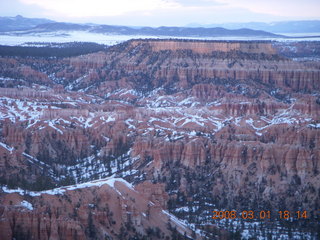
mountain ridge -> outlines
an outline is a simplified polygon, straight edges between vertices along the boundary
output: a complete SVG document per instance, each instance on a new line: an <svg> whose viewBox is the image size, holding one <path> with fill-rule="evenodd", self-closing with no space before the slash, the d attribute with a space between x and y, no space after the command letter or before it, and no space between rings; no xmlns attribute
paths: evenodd
<svg viewBox="0 0 320 240"><path fill-rule="evenodd" d="M210 28L201 27L197 28L183 27L169 27L165 26L157 27L138 27L121 26L101 24L82 24L63 22L56 22L45 19L33 19L25 18L21 16L14 17L15 25L6 26L13 18L3 17L0 20L0 25L5 27L0 28L0 32L7 32L11 33L15 31L20 35L42 33L60 31L85 31L93 33L109 34L128 35L162 36L185 37L210 37L227 36L252 37L256 36L261 37L280 37L280 35L275 34L264 31L245 28L243 28L232 30L220 27Z"/></svg>
<svg viewBox="0 0 320 240"><path fill-rule="evenodd" d="M18 15L14 17L0 17L0 32L12 31L25 30L32 28L40 24L46 23L50 23L54 22L53 20L42 18L26 18L20 15Z"/></svg>
<svg viewBox="0 0 320 240"><path fill-rule="evenodd" d="M300 21L283 21L266 23L264 22L254 22L236 23L238 22L232 23L210 24L202 24L192 23L185 26L187 27L203 27L207 28L218 27L222 27L231 29L248 28L255 30L261 30L274 33L320 33L320 20L302 20Z"/></svg>

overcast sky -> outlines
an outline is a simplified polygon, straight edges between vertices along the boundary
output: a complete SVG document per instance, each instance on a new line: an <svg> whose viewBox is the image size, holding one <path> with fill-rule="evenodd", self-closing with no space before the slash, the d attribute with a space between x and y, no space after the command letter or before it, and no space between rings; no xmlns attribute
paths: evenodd
<svg viewBox="0 0 320 240"><path fill-rule="evenodd" d="M247 22L258 21L267 22L289 20L307 20L320 19L320 0L0 0L0 16L11 16L22 15L26 17L36 17L47 18L59 21L64 21L86 23L90 22L97 23L123 25L150 26L183 26L192 23L207 24L233 22Z"/></svg>

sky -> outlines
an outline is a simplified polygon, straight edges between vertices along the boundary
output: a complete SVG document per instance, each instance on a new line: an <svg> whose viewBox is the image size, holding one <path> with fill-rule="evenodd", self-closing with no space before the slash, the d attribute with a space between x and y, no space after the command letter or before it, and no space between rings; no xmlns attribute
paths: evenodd
<svg viewBox="0 0 320 240"><path fill-rule="evenodd" d="M0 16L13 16L20 15L27 17L48 18L57 21L65 21L79 23L92 23L137 26L185 26L189 24L209 24L239 22L268 22L294 20L320 20L320 0L75 0L0 0Z"/></svg>

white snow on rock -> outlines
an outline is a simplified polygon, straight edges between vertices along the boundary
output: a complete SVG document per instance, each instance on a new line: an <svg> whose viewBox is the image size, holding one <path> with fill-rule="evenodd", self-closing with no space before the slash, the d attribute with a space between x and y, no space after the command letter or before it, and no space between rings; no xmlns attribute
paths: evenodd
<svg viewBox="0 0 320 240"><path fill-rule="evenodd" d="M0 44L5 45L18 46L16 45L28 46L32 46L32 44L25 44L28 43L48 43L52 42L63 43L70 42L79 41L79 39L84 42L92 42L109 45L113 45L132 39L159 38L163 39L164 38L170 39L175 38L189 39L210 40L276 40L281 42L286 41L295 41L303 39L305 41L319 41L318 35L300 38L302 37L293 36L289 40L288 38L270 37L267 38L258 36L254 37L232 37L234 36L226 37L227 36L219 37L201 37L193 36L195 37L187 36L189 37L174 36L138 35L129 35L111 34L94 33L87 31L78 31L74 30L70 31L60 30L59 31L47 32L31 32L21 31L11 32L9 36L9 34L0 34ZM33 46L39 46L38 44Z"/></svg>
<svg viewBox="0 0 320 240"><path fill-rule="evenodd" d="M309 124L308 126L312 128L318 128L316 129L320 128L320 123L315 123L317 124Z"/></svg>
<svg viewBox="0 0 320 240"><path fill-rule="evenodd" d="M44 166L50 169L49 171L53 174L52 170L49 168L53 168L51 166L45 163L30 155L24 152L21 154L26 157L27 157L28 161L32 163L41 164L39 165Z"/></svg>
<svg viewBox="0 0 320 240"><path fill-rule="evenodd" d="M58 128L54 126L54 122L53 124L50 120L48 123L49 126L57 131L61 134L63 134L63 131L62 131Z"/></svg>
<svg viewBox="0 0 320 240"><path fill-rule="evenodd" d="M188 225L182 221L177 218L177 217L165 210L162 210L162 213L166 214L169 218L171 221L175 223L175 225L180 227L180 230L178 227L177 230L182 234L184 234L186 231L186 229L189 229ZM189 235L188 237L190 237Z"/></svg>
<svg viewBox="0 0 320 240"><path fill-rule="evenodd" d="M24 200L19 204L22 206L26 208L31 211L33 210L33 208L32 204L28 202L25 200Z"/></svg>
<svg viewBox="0 0 320 240"><path fill-rule="evenodd" d="M104 116L103 116L99 118L101 119L99 120L101 120L107 123L110 122L114 122L116 120L115 117L111 116L108 116L108 118L106 120Z"/></svg>
<svg viewBox="0 0 320 240"><path fill-rule="evenodd" d="M9 146L4 143L0 142L0 146L4 148L10 152L11 154L13 152L14 148Z"/></svg>
<svg viewBox="0 0 320 240"><path fill-rule="evenodd" d="M124 122L127 124L129 129L135 129L136 127L129 122L133 122L135 120L131 119L128 119Z"/></svg>
<svg viewBox="0 0 320 240"><path fill-rule="evenodd" d="M115 182L121 182L127 186L129 188L135 191L133 185L129 183L125 180L121 178L116 178L110 177L108 178L102 179L88 182L79 184L61 187L49 190L41 191L38 192L34 191L26 191L19 188L17 189L8 189L6 186L2 187L2 190L7 193L18 193L22 195L26 194L32 196L39 196L43 194L56 195L60 194L64 194L67 191L85 188L90 187L100 187L106 184L108 185L117 191L116 187L115 186Z"/></svg>

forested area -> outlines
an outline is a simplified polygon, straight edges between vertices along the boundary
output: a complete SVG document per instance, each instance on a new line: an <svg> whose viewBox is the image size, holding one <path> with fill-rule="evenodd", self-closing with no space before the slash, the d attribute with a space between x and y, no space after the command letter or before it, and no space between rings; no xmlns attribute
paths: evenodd
<svg viewBox="0 0 320 240"><path fill-rule="evenodd" d="M85 42L73 42L69 43L65 43L43 46L10 46L0 45L0 56L7 56L28 57L65 57L76 56L105 50L108 46L95 43Z"/></svg>

